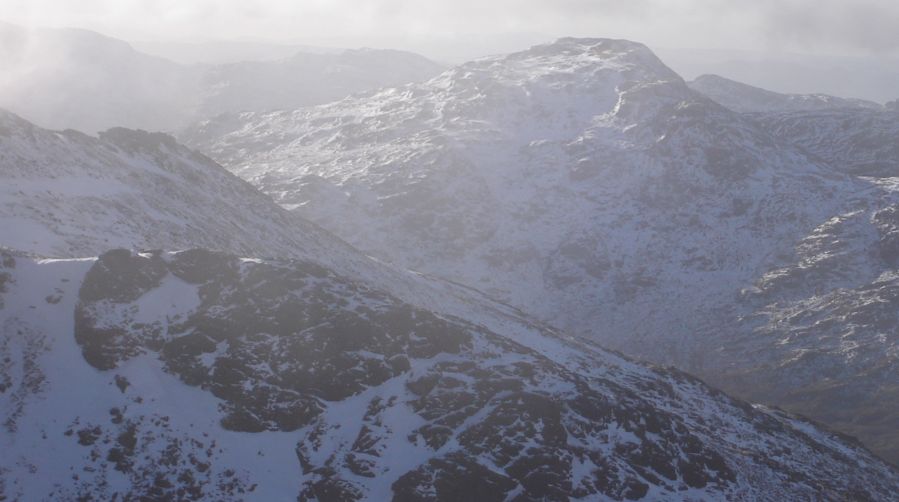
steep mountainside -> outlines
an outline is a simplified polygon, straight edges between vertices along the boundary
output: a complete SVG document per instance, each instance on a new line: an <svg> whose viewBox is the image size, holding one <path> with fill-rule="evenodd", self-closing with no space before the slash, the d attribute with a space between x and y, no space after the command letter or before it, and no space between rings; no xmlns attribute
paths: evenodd
<svg viewBox="0 0 899 502"><path fill-rule="evenodd" d="M16 500L84 499L347 500L538 500L582 497L598 500L888 500L899 491L899 473L851 441L783 413L734 400L679 372L647 367L512 317L461 318L438 315L310 262L245 259L201 250L143 253L116 250L89 260L41 260L5 253L0 260L0 412L3 420L0 497Z"/></svg>
<svg viewBox="0 0 899 502"><path fill-rule="evenodd" d="M755 87L715 75L703 75L688 83L689 87L732 110L739 112L776 112L799 111L814 111L853 108L860 108L872 110L880 110L884 107L877 103L859 99L848 99L822 94L782 94Z"/></svg>
<svg viewBox="0 0 899 502"><path fill-rule="evenodd" d="M308 256L315 253L326 232L277 206L250 185L229 173L211 160L180 145L167 135L113 128L96 138L73 131L56 132L41 129L8 112L0 111L0 223L4 230L0 245L53 257L94 256L114 247L133 247L138 249L205 247L233 252L265 256Z"/></svg>
<svg viewBox="0 0 899 502"><path fill-rule="evenodd" d="M396 270L368 257L330 233L273 203L271 199L206 157L179 145L173 138L159 133L114 129L93 138L74 131L55 132L41 129L10 113L0 112L0 241L0 246L45 257L66 258L98 255L115 246L139 250L204 248L263 257L303 258L340 271L344 275L374 283L407 301L439 305L442 312L470 312L488 301L475 290L423 275ZM488 308L511 309L495 305Z"/></svg>
<svg viewBox="0 0 899 502"><path fill-rule="evenodd" d="M721 350L720 367L704 373L714 376L718 385L751 399L760 399L815 418L862 439L887 459L899 464L899 306L899 179L889 178L880 181L869 197L852 210L835 216L820 226L796 246L796 257L783 267L771 270L743 292L739 317L727 339L728 345Z"/></svg>
<svg viewBox="0 0 899 502"><path fill-rule="evenodd" d="M866 441L892 462L899 462L899 336L897 273L899 250L896 245L897 213L899 202L895 177L899 175L899 115L890 103L883 109L846 106L845 102L830 100L803 108L789 105L788 100L815 103L813 97L779 95L769 108L755 103L745 108L762 127L840 170L854 175L883 178L869 194L859 194L859 204L845 213L834 216L797 244L795 259L789 264L769 271L745 291L743 311L728 350L723 351L723 369L716 374L716 382L751 399L761 399L824 421ZM707 87L690 85L731 107L735 99L720 88L721 98Z"/></svg>
<svg viewBox="0 0 899 502"><path fill-rule="evenodd" d="M173 130L195 120L229 111L291 109L297 106L323 103L342 98L352 93L427 79L441 72L441 66L421 56L401 51L379 50L350 50L331 53L299 53L283 60L215 65L181 65L136 51L126 42L84 30L64 29L26 29L0 22L0 105L44 127L59 129L71 128L92 133L112 127L126 127L153 130Z"/></svg>
<svg viewBox="0 0 899 502"><path fill-rule="evenodd" d="M726 386L758 400L770 399L841 426L848 424L822 409L798 404L811 396L809 375L825 375L827 367L843 365L847 371L829 374L831 391L858 382L879 406L837 399L857 421L849 430L862 434L877 451L898 460L889 435L899 427L892 413L891 387L863 367L892 363L898 325L882 321L862 335L869 350L829 352L830 363L819 366L802 356L817 344L826 352L832 332L811 329L800 342L782 323L760 328L757 321L781 306L746 293L792 268L799 298L814 298L831 291L804 281L801 271L831 255L807 256L809 243L836 217L868 218L895 203L889 186L845 175L840 169L771 134L753 118L729 110L694 92L641 45L624 41L567 39L519 53L471 62L424 83L291 112L229 115L197 125L184 138L275 198L369 253L481 289L571 333L591 336L616 349L656 361L670 362L714 379L727 375ZM877 232L890 232L887 222L863 225L854 244L872 255L874 269L889 272L896 265L878 261ZM748 371L766 371L778 377L752 388L753 379L733 376ZM853 318L832 315L833 333L853 331Z"/></svg>
<svg viewBox="0 0 899 502"><path fill-rule="evenodd" d="M98 255L114 247L137 249L186 249L200 246L220 251L264 257L301 258L340 270L343 275L375 283L407 301L439 305L442 312L467 312L487 308L508 309L504 306L484 306L488 301L477 291L421 275L396 270L369 258L340 239L299 216L284 210L263 194L206 157L188 149L163 134L113 128L96 139L73 131L57 132L43 130L5 111L0 116L0 246L48 257L67 258Z"/></svg>

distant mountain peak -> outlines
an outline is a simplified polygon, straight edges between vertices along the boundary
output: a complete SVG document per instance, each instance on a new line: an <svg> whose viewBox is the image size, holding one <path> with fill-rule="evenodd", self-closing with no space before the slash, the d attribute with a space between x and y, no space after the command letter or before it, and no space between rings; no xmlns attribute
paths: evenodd
<svg viewBox="0 0 899 502"><path fill-rule="evenodd" d="M851 108L882 109L881 105L870 101L832 96L825 94L784 94L764 89L713 74L706 74L698 77L688 84L692 89L733 110L741 113L812 110Z"/></svg>
<svg viewBox="0 0 899 502"><path fill-rule="evenodd" d="M556 70L564 72L574 67L582 68L600 64L615 64L624 67L641 68L658 72L660 78L681 80L679 76L671 70L644 44L622 39L564 37L553 42L534 46L526 50L507 55L484 58L475 61L500 60L507 62L543 59L547 64L546 71ZM554 66L552 60L547 58L564 58L566 65Z"/></svg>
<svg viewBox="0 0 899 502"><path fill-rule="evenodd" d="M575 54L581 52L609 57L615 55L648 56L661 63L652 50L642 43L624 39L564 37L558 39L551 43L535 47L552 47L566 51L570 51L569 54Z"/></svg>

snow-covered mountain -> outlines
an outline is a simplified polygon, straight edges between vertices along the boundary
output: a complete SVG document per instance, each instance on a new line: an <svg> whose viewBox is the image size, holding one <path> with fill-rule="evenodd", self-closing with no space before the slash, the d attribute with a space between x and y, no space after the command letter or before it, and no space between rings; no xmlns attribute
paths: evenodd
<svg viewBox="0 0 899 502"><path fill-rule="evenodd" d="M703 94L730 109L739 112L776 112L815 111L851 108L860 108L874 110L881 110L883 106L875 102L858 99L841 98L824 94L783 94L748 85L716 75L702 75L687 84L693 89Z"/></svg>
<svg viewBox="0 0 899 502"><path fill-rule="evenodd" d="M174 130L192 121L230 111L287 109L339 99L353 93L427 79L442 71L441 66L419 55L392 50L346 50L329 53L299 53L284 59L216 65L183 65L134 50L128 43L85 30L67 29L27 29L0 22L0 105L44 127L55 129L70 128L91 133L113 127L126 127L153 130Z"/></svg>
<svg viewBox="0 0 899 502"><path fill-rule="evenodd" d="M614 40L567 39L512 55L480 60L457 67L430 81L293 112L228 116L201 124L183 137L276 199L366 251L409 268L427 271L479 288L572 332L600 336L607 344L657 358L683 356L703 314L732 299L743 283L760 275L790 251L794 242L838 211L849 189L859 189L861 183L840 175L766 133L753 122L698 95L641 44ZM671 326L683 335L672 339Z"/></svg>
<svg viewBox="0 0 899 502"><path fill-rule="evenodd" d="M236 114L203 122L182 137L270 195L368 253L480 289L568 332L592 337L623 352L660 362L674 363L713 379L743 369L733 362L750 357L736 340L753 335L772 359L759 362L776 366L783 354L799 358L808 348L788 337L762 336L741 319L764 313L768 303L754 303L744 292L794 263L805 269L802 246L833 218L860 210L879 211L892 197L889 187L852 176L776 136L751 117L728 110L696 92L639 43L601 39L565 39L525 51L466 63L429 81L290 112ZM823 366L785 366L777 392L807 392L798 372L824 371ZM869 383L872 400L890 399L890 389L876 386L876 376L849 371L831 377ZM880 325L870 339L886 350L896 344L896 325ZM866 353L839 352L847 367L878 361L874 350ZM865 437L883 455L896 455L882 433ZM818 294L811 285L798 284L808 299ZM859 423L876 423L879 417L858 414ZM812 330L808 344L830 335ZM765 400L765 385L761 384L752 398ZM848 414L863 409L843 400ZM740 393L750 391L728 379ZM791 403L771 395L787 408Z"/></svg>
<svg viewBox="0 0 899 502"><path fill-rule="evenodd" d="M436 314L308 261L244 259L204 250L140 253L116 249L91 260L43 260L6 252L0 259L0 410L3 420L0 496L14 500L104 499L327 500L539 500L575 497L596 500L888 500L899 491L899 473L852 441L785 413L736 401L675 370L649 368L513 317L486 316L474 320Z"/></svg>

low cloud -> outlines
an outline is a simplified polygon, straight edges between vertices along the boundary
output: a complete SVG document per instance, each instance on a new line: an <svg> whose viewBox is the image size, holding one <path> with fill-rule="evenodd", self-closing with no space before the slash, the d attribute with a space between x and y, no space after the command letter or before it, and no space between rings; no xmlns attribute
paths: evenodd
<svg viewBox="0 0 899 502"><path fill-rule="evenodd" d="M821 47L835 49L879 51L891 51L899 49L899 3L893 0L769 0L758 4L762 12L767 35L774 40L801 45L807 48Z"/></svg>
<svg viewBox="0 0 899 502"><path fill-rule="evenodd" d="M307 41L326 39L351 39L361 44L382 45L404 40L442 39L480 35L508 38L509 34L532 33L551 36L572 35L614 36L639 40L657 46L723 48L797 48L826 51L892 51L899 48L899 3L894 0L701 0L405 0L245 0L241 1L207 0L83 0L4 0L0 5L0 19L22 24L84 27L127 39L195 39L250 38Z"/></svg>

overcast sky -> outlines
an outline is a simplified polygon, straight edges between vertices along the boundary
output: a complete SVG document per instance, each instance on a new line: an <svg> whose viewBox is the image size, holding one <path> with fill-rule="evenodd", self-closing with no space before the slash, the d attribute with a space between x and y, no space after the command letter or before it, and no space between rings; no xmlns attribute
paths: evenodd
<svg viewBox="0 0 899 502"><path fill-rule="evenodd" d="M641 41L654 47L770 50L822 53L877 54L899 52L899 0L239 0L0 0L0 20L31 26L71 26L87 28L127 40L162 40L195 41L241 38L325 45L395 47L426 52L429 47L476 46L485 53L502 52L530 43L567 35L626 38Z"/></svg>

